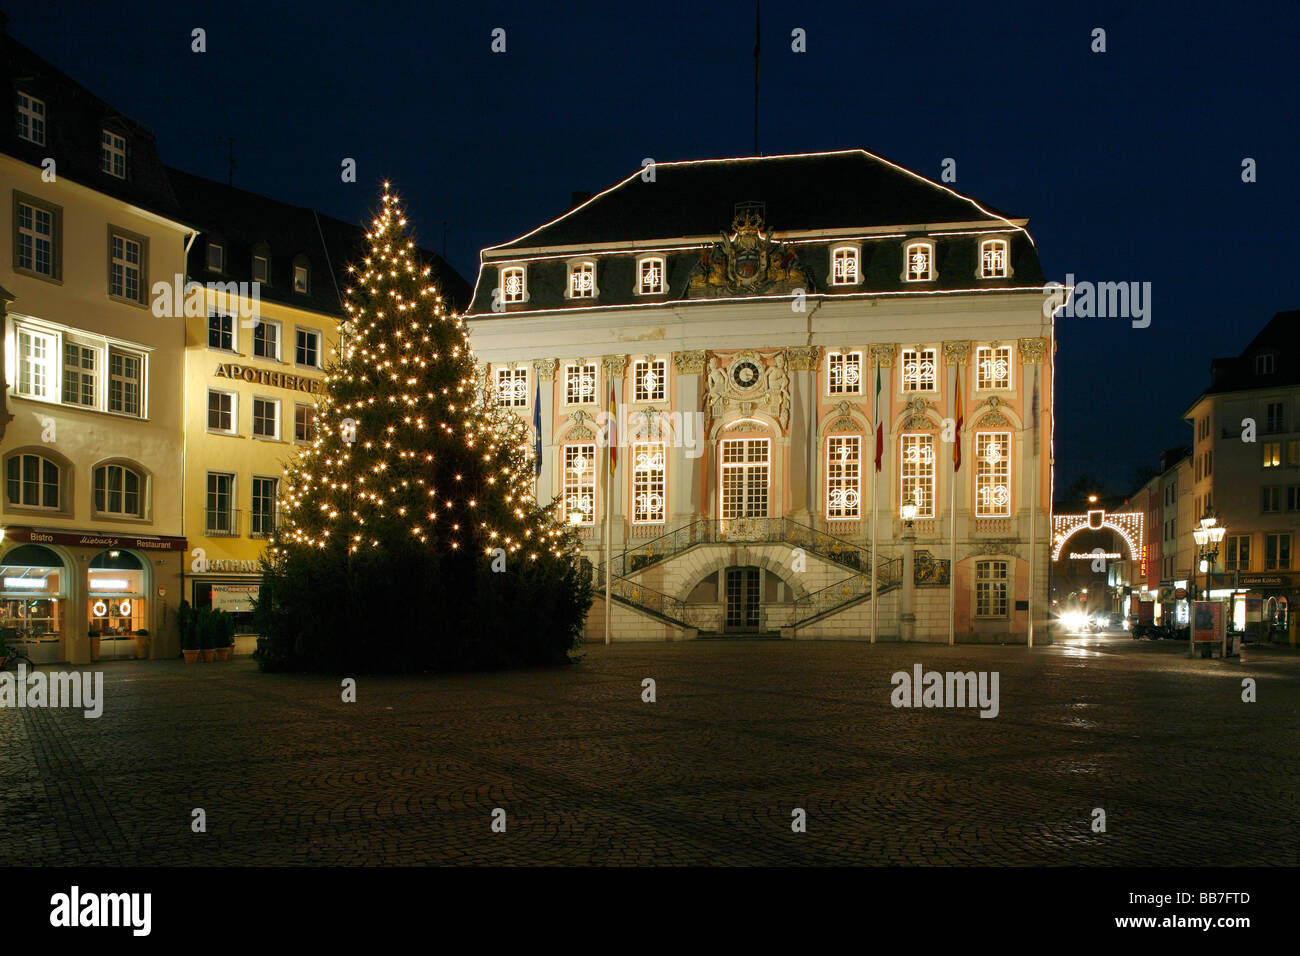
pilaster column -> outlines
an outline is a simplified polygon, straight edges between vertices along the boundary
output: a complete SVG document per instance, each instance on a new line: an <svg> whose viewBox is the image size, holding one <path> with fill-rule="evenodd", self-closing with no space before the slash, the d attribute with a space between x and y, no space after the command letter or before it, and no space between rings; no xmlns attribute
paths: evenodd
<svg viewBox="0 0 1300 956"><path fill-rule="evenodd" d="M671 527L678 528L706 516L702 475L708 460L708 436L705 431L705 417L703 413L703 376L706 354L703 350L673 353L676 376L672 399L672 411L677 414L680 427L669 452L670 468L668 493L671 510Z"/></svg>
<svg viewBox="0 0 1300 956"><path fill-rule="evenodd" d="M539 505L546 506L559 492L556 483L557 470L556 465L557 450L554 439L555 406L554 399L554 382L557 359L539 359L532 363L538 389L529 398L530 402L540 399L541 444L542 452L542 469L537 481L537 497Z"/></svg>
<svg viewBox="0 0 1300 956"><path fill-rule="evenodd" d="M818 501L820 452L818 438L818 392L817 373L820 362L821 348L816 346L804 346L786 349L791 379L791 411L788 431L790 452L791 518L815 528L820 510Z"/></svg>

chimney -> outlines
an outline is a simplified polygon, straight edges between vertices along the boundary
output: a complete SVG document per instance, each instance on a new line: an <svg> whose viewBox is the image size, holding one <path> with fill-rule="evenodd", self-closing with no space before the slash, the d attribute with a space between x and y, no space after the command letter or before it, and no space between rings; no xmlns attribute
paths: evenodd
<svg viewBox="0 0 1300 956"><path fill-rule="evenodd" d="M579 190L571 192L571 201L570 210L576 208L586 202L591 198L591 192L584 190Z"/></svg>

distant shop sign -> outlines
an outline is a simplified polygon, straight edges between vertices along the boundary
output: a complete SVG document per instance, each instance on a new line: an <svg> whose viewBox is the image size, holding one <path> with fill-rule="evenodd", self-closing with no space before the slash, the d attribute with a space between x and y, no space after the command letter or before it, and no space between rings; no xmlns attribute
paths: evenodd
<svg viewBox="0 0 1300 956"><path fill-rule="evenodd" d="M1240 586L1247 587L1288 588L1292 586L1292 576L1280 574L1262 575L1256 575L1242 574L1240 578Z"/></svg>
<svg viewBox="0 0 1300 956"><path fill-rule="evenodd" d="M135 549L145 551L182 551L186 549L186 539L179 537L144 537L107 535L96 533L66 532L21 528L6 529L5 539L21 542L96 547L104 549Z"/></svg>

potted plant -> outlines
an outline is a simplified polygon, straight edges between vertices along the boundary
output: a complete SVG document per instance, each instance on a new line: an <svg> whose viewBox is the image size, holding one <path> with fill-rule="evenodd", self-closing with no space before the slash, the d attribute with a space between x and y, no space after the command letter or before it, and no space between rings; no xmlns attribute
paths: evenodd
<svg viewBox="0 0 1300 956"><path fill-rule="evenodd" d="M200 611L198 626L202 659L205 663L213 661L215 657L216 635L219 624L215 612L205 608Z"/></svg>
<svg viewBox="0 0 1300 956"><path fill-rule="evenodd" d="M92 628L87 632L90 639L90 658L92 662L96 662L100 659L101 645L101 634Z"/></svg>
<svg viewBox="0 0 1300 956"><path fill-rule="evenodd" d="M179 609L178 620L182 649L185 662L191 664L197 661L200 650L198 630L198 613L187 602L182 601Z"/></svg>
<svg viewBox="0 0 1300 956"><path fill-rule="evenodd" d="M216 655L218 660L227 661L231 659L233 652L235 625L234 615L220 610L215 616L217 620Z"/></svg>
<svg viewBox="0 0 1300 956"><path fill-rule="evenodd" d="M148 652L148 646L149 630L142 628L135 632L135 653L136 659L146 659Z"/></svg>

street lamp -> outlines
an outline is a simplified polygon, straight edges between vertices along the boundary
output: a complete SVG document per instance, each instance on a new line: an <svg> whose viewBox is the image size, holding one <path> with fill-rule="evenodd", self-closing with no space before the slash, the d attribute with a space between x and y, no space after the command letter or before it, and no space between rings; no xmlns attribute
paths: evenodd
<svg viewBox="0 0 1300 956"><path fill-rule="evenodd" d="M1197 528L1193 529L1193 537L1199 551L1200 563L1200 571L1206 575L1205 590L1207 597L1210 590L1210 569L1218 555L1219 546L1226 534L1226 528L1218 523L1217 516L1207 509Z"/></svg>
<svg viewBox="0 0 1300 956"><path fill-rule="evenodd" d="M918 511L918 506L913 502L908 501L900 506L900 514L906 529L911 530Z"/></svg>

